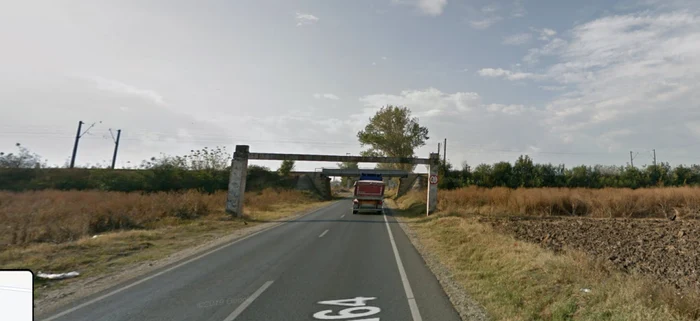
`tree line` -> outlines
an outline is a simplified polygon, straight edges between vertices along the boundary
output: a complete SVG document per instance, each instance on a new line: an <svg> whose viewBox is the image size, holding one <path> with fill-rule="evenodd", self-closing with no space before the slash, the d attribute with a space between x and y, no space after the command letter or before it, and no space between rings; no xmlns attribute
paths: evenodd
<svg viewBox="0 0 700 321"><path fill-rule="evenodd" d="M40 157L17 143L18 151L13 153L0 153L0 190L20 191L49 189L68 190L98 190L128 192L147 192L178 191L194 189L210 193L221 190L227 190L230 172L230 154L224 147L207 148L192 150L186 155L173 156L162 154L144 161L136 168L124 170L114 170L105 167L91 166L80 168L48 168ZM295 188L296 179L288 176L294 167L294 162L286 160L276 172L266 167L254 165L249 165L246 180L246 189L251 192L269 188Z"/></svg>
<svg viewBox="0 0 700 321"><path fill-rule="evenodd" d="M36 169L45 167L46 162L40 157L17 143L18 153L0 153L0 189L27 189L40 188L83 189L94 188L129 191L136 190L175 190L191 188L199 188L209 191L227 188L230 153L223 148L192 150L190 154L181 156L162 155L143 162L138 168L142 170L124 174L107 171L96 171L91 174L66 173L58 174L41 174L37 171L13 172L2 171L2 168ZM667 163L641 167L625 166L584 165L568 168L564 165L535 164L529 156L521 155L514 163L500 162L493 164L481 164L473 168L467 164L455 169L451 163L441 163L439 188L450 189L468 186L524 188L539 187L572 187L595 188L611 187L626 188L638 188L658 186L700 185L700 165L680 165L673 168ZM416 149L425 145L429 137L427 128L420 126L418 118L413 117L409 108L388 105L380 109L356 135L360 146L366 148L361 156L414 157ZM249 168L247 186L251 188L262 186L290 186L292 180L285 179L294 168L294 162L286 160L276 172L255 165ZM411 171L416 166L409 164L380 164L377 168L393 168ZM358 168L358 163L338 163L339 168ZM352 183L352 179L344 178L342 184Z"/></svg>
<svg viewBox="0 0 700 321"><path fill-rule="evenodd" d="M441 178L438 184L440 188L451 189L469 186L491 187L529 188L544 187L597 188L611 187L618 188L639 188L650 187L696 185L700 184L700 165L679 165L673 168L667 163L638 167L628 166L582 165L569 168L562 164L557 165L549 164L535 164L529 156L521 155L513 164L504 161L493 164L481 164L473 168L466 163L459 169L448 163L441 163L439 173Z"/></svg>

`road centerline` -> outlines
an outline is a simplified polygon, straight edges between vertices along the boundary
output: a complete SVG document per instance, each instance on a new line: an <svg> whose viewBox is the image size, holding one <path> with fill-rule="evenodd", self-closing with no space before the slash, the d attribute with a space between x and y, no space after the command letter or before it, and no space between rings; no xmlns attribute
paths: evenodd
<svg viewBox="0 0 700 321"><path fill-rule="evenodd" d="M326 229L325 231L321 233L318 237L321 238L329 232L329 229Z"/></svg>
<svg viewBox="0 0 700 321"><path fill-rule="evenodd" d="M264 284L231 313L224 321L233 321L256 299L269 287L271 286L274 281L268 281Z"/></svg>
<svg viewBox="0 0 700 321"><path fill-rule="evenodd" d="M392 233L386 214L385 213L384 218L390 240L397 264L399 272L407 298L413 320L414 321L423 321L421 316L411 287L398 251L397 246Z"/></svg>

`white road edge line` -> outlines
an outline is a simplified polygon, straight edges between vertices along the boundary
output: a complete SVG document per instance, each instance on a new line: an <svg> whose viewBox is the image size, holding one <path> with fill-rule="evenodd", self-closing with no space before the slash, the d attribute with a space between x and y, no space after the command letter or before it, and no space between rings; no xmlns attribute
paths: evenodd
<svg viewBox="0 0 700 321"><path fill-rule="evenodd" d="M255 292L249 297L223 321L232 321L242 313L245 309L271 285L274 281L268 281L264 284Z"/></svg>
<svg viewBox="0 0 700 321"><path fill-rule="evenodd" d="M402 262L392 233L390 227L386 213L384 217L388 233L399 271L400 275L404 288L408 301L413 321L423 321L421 316L411 287L408 279Z"/></svg>
<svg viewBox="0 0 700 321"><path fill-rule="evenodd" d="M42 321L51 321L89 305L142 283L176 269L187 264L197 260L228 247L269 230L282 225L288 222L294 221L318 212L322 210L327 209L338 203L336 202L313 211L298 217L294 220L282 222L261 230L240 238L188 260L180 263L176 265L150 276L146 277L120 288L98 297L47 318Z"/></svg>
<svg viewBox="0 0 700 321"><path fill-rule="evenodd" d="M324 236L325 234L329 232L329 231L327 228L325 231L321 233L318 237L320 238Z"/></svg>

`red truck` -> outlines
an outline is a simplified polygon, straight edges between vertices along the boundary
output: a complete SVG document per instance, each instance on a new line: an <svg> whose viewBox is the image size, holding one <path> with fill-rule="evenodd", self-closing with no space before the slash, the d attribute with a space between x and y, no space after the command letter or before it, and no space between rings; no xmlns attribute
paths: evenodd
<svg viewBox="0 0 700 321"><path fill-rule="evenodd" d="M361 179L354 184L353 214L364 213L370 213L383 214L383 198L385 185L382 180L363 180Z"/></svg>

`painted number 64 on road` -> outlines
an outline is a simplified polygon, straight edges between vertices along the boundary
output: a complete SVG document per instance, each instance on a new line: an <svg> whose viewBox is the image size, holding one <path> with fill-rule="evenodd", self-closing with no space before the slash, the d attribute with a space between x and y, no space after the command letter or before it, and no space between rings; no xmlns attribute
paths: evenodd
<svg viewBox="0 0 700 321"><path fill-rule="evenodd" d="M318 302L318 304L349 307L335 312L332 309L320 311L314 314L313 317L318 320L346 320L353 319L350 321L380 321L380 318L366 318L378 314L381 310L380 308L372 306L367 306L366 301L375 300L375 297L357 297L352 299L347 299L323 301ZM358 318L363 318L365 319L356 319Z"/></svg>

